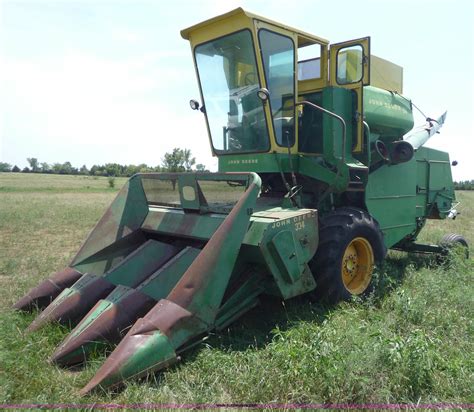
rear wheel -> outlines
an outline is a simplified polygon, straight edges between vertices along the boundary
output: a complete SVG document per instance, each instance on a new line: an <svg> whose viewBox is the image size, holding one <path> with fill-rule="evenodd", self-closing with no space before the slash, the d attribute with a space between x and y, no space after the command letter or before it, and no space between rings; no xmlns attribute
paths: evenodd
<svg viewBox="0 0 474 412"><path fill-rule="evenodd" d="M447 234L443 236L439 243L439 244L444 250L442 254L442 260L446 260L446 258L453 249L459 246L463 252L463 257L468 260L469 256L469 246L465 238L459 234L451 233L452 234Z"/></svg>
<svg viewBox="0 0 474 412"><path fill-rule="evenodd" d="M316 297L334 303L343 300L348 300L354 295L362 295L369 290L375 263L382 261L386 254L386 248L383 241L383 236L376 221L365 211L355 208L343 207L323 217L320 222L320 232L319 246L315 256L310 264L312 271L315 276L317 284L315 292Z"/></svg>

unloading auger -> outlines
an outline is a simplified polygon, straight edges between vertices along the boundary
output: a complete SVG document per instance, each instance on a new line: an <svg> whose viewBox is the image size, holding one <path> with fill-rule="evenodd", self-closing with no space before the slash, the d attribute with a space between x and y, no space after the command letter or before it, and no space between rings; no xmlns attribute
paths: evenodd
<svg viewBox="0 0 474 412"><path fill-rule="evenodd" d="M370 37L330 45L327 40L238 9L183 30L180 34L191 43L203 104L191 99L191 108L204 113L213 153L219 160L219 173L141 174L133 176L119 193L68 267L46 280L14 305L18 310L44 309L28 328L31 332L53 321L76 326L56 350L51 361L64 366L82 363L105 342L119 344L81 394L85 394L98 387L109 387L158 370L176 362L183 351L201 342L209 331L227 326L257 304L262 293L288 299L311 291L316 298L334 302L369 293L375 264L383 260L388 248L421 253L445 253L454 243L468 248L465 239L455 234L446 235L438 246L415 242L427 219L456 218L455 196L448 153L422 146L444 125L446 113L436 120L428 118L424 126L413 129L412 101L402 95L402 68L370 54ZM177 186L177 199L169 200L170 182Z"/></svg>

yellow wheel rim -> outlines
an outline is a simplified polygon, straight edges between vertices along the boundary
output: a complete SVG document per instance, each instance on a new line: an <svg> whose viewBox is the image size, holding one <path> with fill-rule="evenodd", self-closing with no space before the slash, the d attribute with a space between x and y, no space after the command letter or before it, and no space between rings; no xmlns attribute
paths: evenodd
<svg viewBox="0 0 474 412"><path fill-rule="evenodd" d="M343 256L341 272L344 286L351 294L358 295L364 292L367 288L371 280L374 264L374 259L373 250L370 244L365 238L357 237L352 240L346 248Z"/></svg>

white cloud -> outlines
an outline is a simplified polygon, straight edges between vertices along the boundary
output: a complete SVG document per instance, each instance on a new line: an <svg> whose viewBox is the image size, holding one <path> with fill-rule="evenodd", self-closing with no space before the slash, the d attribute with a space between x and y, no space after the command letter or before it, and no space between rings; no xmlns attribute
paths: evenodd
<svg viewBox="0 0 474 412"><path fill-rule="evenodd" d="M186 96L182 96L183 107L176 107L179 97L173 95L174 89L173 85L181 81L184 74L194 76L192 66L185 70L167 67L157 56L151 55L140 58L114 61L83 53L71 53L63 59L45 59L33 62L22 60L8 60L4 74L8 122L8 126L30 143L8 140L8 129L3 129L6 151L18 153L23 158L34 156L50 162L60 162L68 160L77 165L110 162L159 164L164 153L175 147L189 147L199 161L209 166L213 163L207 143L207 134L202 116L188 109ZM61 158L52 158L61 147L66 150Z"/></svg>
<svg viewBox="0 0 474 412"><path fill-rule="evenodd" d="M188 98L199 98L195 75L188 44L179 38L179 29L241 6L255 12L337 41L360 35L373 34L374 51L378 46L386 57L404 56L406 64L405 83L407 94L432 117L448 107L448 120L440 133L428 144L450 152L451 158L459 160L459 165L452 170L456 179L472 178L474 167L468 156L474 149L472 141L472 82L467 74L472 66L472 39L456 32L454 37L467 39L461 65L454 65L442 57L441 50L452 50L443 46L445 37L436 37L437 31L408 31L394 37L376 8L370 8L370 32L365 25L351 25L349 20L357 20L357 12L339 17L336 23L320 17L330 15L340 4L324 2L320 0L302 0L297 8L288 8L288 2L280 0L269 2L245 0L185 2L177 1L168 9L165 2L141 1L133 6L137 16L142 13L143 20L129 18L123 3L110 1L111 8L97 7L97 2L87 0L73 8L61 8L58 28L48 24L53 7L36 8L31 18L25 8L16 22L16 30L4 33L25 40L18 43L19 50L11 50L8 59L3 61L1 77L3 81L1 97L4 117L1 127L0 154L8 162L26 164L25 158L33 156L49 162L70 160L74 165L110 162L158 164L164 153L175 147L189 147L200 161L209 166L216 161L211 158L206 129L201 113L190 111L187 105ZM53 40L52 28L58 39L71 39L71 47L65 56L61 41L48 43L43 50L35 50L30 41L36 33L50 33L44 39ZM179 11L179 19L143 25L142 21L167 9L166 16L178 16ZM86 35L89 29L98 34L111 33L115 42L105 35L99 48L92 40L100 38ZM469 27L465 14L456 18L458 28ZM387 2L388 11L395 13L400 9L396 1ZM419 24L419 13L411 13L407 24ZM26 21L32 22L24 32L17 29ZM433 46L439 57L426 58ZM451 9L447 5L435 12L445 14ZM73 29L63 23L66 17L75 24ZM462 86L453 85L453 79L462 79ZM359 13L366 13L367 7L359 7ZM456 67L460 72L449 71Z"/></svg>
<svg viewBox="0 0 474 412"><path fill-rule="evenodd" d="M143 40L144 34L136 31L129 30L123 29L119 29L121 30L115 30L113 34L115 39L120 42L123 42L132 45L136 44L140 41Z"/></svg>

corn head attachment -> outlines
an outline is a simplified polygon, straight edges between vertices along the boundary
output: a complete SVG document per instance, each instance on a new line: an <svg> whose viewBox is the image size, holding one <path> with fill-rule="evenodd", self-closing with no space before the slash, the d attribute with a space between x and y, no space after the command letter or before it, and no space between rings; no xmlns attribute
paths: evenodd
<svg viewBox="0 0 474 412"><path fill-rule="evenodd" d="M33 331L52 321L77 325L52 355L52 361L62 365L82 363L91 352L106 342L120 343L82 393L87 393L98 386L105 387L118 385L125 379L142 376L176 362L180 353L197 343L212 329L223 328L258 303L258 297L263 291L287 298L315 289L315 282L308 265L317 248L317 214L315 210L282 207L282 199L260 196L261 178L253 173L217 173L193 174L138 174L130 179L94 229L68 268L62 273L68 276L67 281L57 282L57 274L32 291L14 307L28 309L35 305L41 307L51 301L27 329ZM221 196L230 189L238 192L233 201L211 202L206 194ZM176 193L171 191L170 181L177 185ZM180 199L169 199L170 192Z"/></svg>

